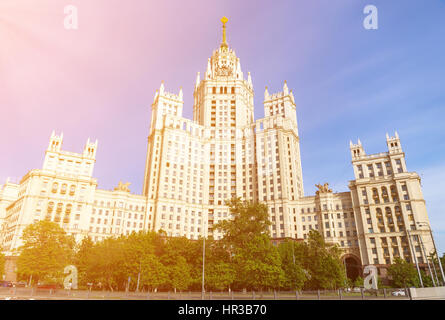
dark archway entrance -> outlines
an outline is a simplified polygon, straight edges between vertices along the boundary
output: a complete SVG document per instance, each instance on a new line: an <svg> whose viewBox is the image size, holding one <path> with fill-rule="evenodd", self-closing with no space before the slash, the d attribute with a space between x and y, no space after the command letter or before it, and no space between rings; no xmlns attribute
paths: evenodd
<svg viewBox="0 0 445 320"><path fill-rule="evenodd" d="M362 266L357 258L353 256L348 256L344 258L344 262L346 271L347 277L353 281L358 277L362 275Z"/></svg>

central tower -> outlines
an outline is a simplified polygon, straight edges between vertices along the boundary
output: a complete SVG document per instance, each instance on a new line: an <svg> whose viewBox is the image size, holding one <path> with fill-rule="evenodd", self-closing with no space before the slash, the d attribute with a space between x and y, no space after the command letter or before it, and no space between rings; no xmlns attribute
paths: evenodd
<svg viewBox="0 0 445 320"><path fill-rule="evenodd" d="M212 236L217 240L223 235L213 229L215 224L231 217L226 201L236 197L251 201L266 202L270 209L271 219L274 223L270 230L273 237L296 236L295 220L289 215L296 212L297 202L303 195L303 189L295 99L285 81L282 92L271 94L266 90L264 97L265 118L254 120L254 92L250 73L245 76L241 68L240 60L228 44L226 28L228 18L222 17L222 42L207 61L207 67L203 76L198 72L194 89L193 121L182 117L183 93L175 94L166 91L163 83L155 95L153 103L143 193L148 199L149 218L153 230L165 230L168 235L183 236L195 239L201 236Z"/></svg>
<svg viewBox="0 0 445 320"><path fill-rule="evenodd" d="M206 72L202 80L198 71L194 93L194 120L202 125L220 128L228 128L243 127L254 122L253 90L250 72L246 81L244 75L241 69L240 60L236 55L234 50L228 47L226 36L226 28L227 18L223 17L221 21L223 24L223 35L221 44L219 48L213 51L212 56L208 59Z"/></svg>

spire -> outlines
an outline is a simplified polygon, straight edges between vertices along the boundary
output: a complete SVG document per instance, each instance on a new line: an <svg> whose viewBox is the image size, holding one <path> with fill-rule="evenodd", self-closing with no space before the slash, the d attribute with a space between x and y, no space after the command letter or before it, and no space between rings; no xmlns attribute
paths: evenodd
<svg viewBox="0 0 445 320"><path fill-rule="evenodd" d="M226 38L226 23L228 22L228 18L224 16L221 20L221 21L223 24L223 36L221 46L221 48L227 48L228 46Z"/></svg>
<svg viewBox="0 0 445 320"><path fill-rule="evenodd" d="M352 140L350 140L350 148L354 147L353 146Z"/></svg>
<svg viewBox="0 0 445 320"><path fill-rule="evenodd" d="M399 136L397 131L395 131L395 136L398 140L399 138Z"/></svg>
<svg viewBox="0 0 445 320"><path fill-rule="evenodd" d="M361 146L362 146L362 144L359 138L358 141L358 145Z"/></svg>
<svg viewBox="0 0 445 320"><path fill-rule="evenodd" d="M160 95L163 95L165 87L164 89L164 81L162 81L161 84L159 91Z"/></svg>
<svg viewBox="0 0 445 320"><path fill-rule="evenodd" d="M283 87L283 91L284 95L288 95L289 94L289 90L287 85L287 81L285 79Z"/></svg>
<svg viewBox="0 0 445 320"><path fill-rule="evenodd" d="M290 96L293 103L295 103L295 100L292 90L290 90Z"/></svg>
<svg viewBox="0 0 445 320"><path fill-rule="evenodd" d="M252 73L248 72L248 82L249 86L253 87L252 86L252 83L251 74Z"/></svg>
<svg viewBox="0 0 445 320"><path fill-rule="evenodd" d="M241 71L241 69L240 60L241 59L237 58L237 69L240 73Z"/></svg>
<svg viewBox="0 0 445 320"><path fill-rule="evenodd" d="M267 86L265 88L264 96L264 100L268 100L269 98L269 94Z"/></svg>
<svg viewBox="0 0 445 320"><path fill-rule="evenodd" d="M154 98L154 102L155 101L159 94L159 92L160 91L156 90Z"/></svg>
<svg viewBox="0 0 445 320"><path fill-rule="evenodd" d="M196 83L195 84L195 88L197 88L200 82L200 72L197 72Z"/></svg>
<svg viewBox="0 0 445 320"><path fill-rule="evenodd" d="M181 100L182 102L183 98L183 91L181 86L180 88L179 94L178 97L179 95L179 100Z"/></svg>
<svg viewBox="0 0 445 320"><path fill-rule="evenodd" d="M208 62L207 66L206 75L205 74L206 78L210 78L211 76L211 67L210 58L208 58Z"/></svg>

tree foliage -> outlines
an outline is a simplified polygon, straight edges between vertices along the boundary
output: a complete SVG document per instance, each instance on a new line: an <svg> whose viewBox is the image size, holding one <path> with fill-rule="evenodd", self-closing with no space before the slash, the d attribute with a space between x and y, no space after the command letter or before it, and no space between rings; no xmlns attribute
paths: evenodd
<svg viewBox="0 0 445 320"><path fill-rule="evenodd" d="M305 287L311 289L335 289L345 286L346 276L343 264L340 258L341 252L337 245L327 244L319 232L311 230L308 238L308 242L304 244L304 269L308 271L308 280L305 284Z"/></svg>
<svg viewBox="0 0 445 320"><path fill-rule="evenodd" d="M282 264L282 268L284 272L284 280L283 284L284 288L301 290L307 278L305 271L303 267L303 260L304 248L303 244L293 241L287 241L280 244L278 248L281 258Z"/></svg>
<svg viewBox="0 0 445 320"><path fill-rule="evenodd" d="M64 267L72 263L75 243L73 238L66 235L65 231L60 226L55 223L46 221L40 221L26 227L23 232L22 238L23 244L19 249L20 255L17 261L18 274L27 277L33 275L33 282L42 281L59 281L63 276Z"/></svg>
<svg viewBox="0 0 445 320"><path fill-rule="evenodd" d="M229 207L232 219L219 222L214 228L224 233L223 241L236 248L242 247L248 243L253 238L259 235L265 234L268 235L268 227L270 224L267 205L260 203L255 203L247 201L243 201L238 197L226 202Z"/></svg>
<svg viewBox="0 0 445 320"><path fill-rule="evenodd" d="M60 281L64 266L73 263L78 269L79 285L84 288L91 283L96 287L112 290L178 290L200 290L203 274L203 251L204 239L192 240L182 237L169 237L163 232L141 232L109 238L96 242L87 237L75 246L72 238L67 236L59 226L53 223L41 221L28 227L24 233L24 242L19 260L19 272L28 276L32 274L34 280L51 279ZM317 289L333 289L343 286L345 282L344 268L340 258L340 249L336 246L326 243L319 233L311 232L307 242L284 241L277 246L273 244L268 232L270 223L266 204L243 201L238 198L227 202L232 217L215 225L215 229L223 232L223 240L215 240L211 237L205 240L205 290L250 289L258 290L283 288L291 290L306 288Z"/></svg>
<svg viewBox="0 0 445 320"><path fill-rule="evenodd" d="M395 287L404 288L414 286L418 286L419 282L418 275L415 267L410 263L400 258L396 258L393 263L388 269L388 273L392 278L393 284Z"/></svg>
<svg viewBox="0 0 445 320"><path fill-rule="evenodd" d="M284 273L281 267L281 259L277 248L272 244L268 235L264 234L260 234L255 236L245 243L243 247L238 247L234 252L233 261L236 273L236 281L238 285L253 289L274 288L279 288L284 281Z"/></svg>

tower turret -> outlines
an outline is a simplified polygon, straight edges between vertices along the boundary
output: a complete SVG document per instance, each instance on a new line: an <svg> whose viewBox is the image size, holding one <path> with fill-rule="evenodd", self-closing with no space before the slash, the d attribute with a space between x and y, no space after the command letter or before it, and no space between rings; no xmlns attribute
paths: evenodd
<svg viewBox="0 0 445 320"><path fill-rule="evenodd" d="M401 153L403 152L399 136L396 130L394 137L390 137L387 132L386 136L386 140L388 148L389 153L392 154L397 153Z"/></svg>
<svg viewBox="0 0 445 320"><path fill-rule="evenodd" d="M297 122L296 115L296 106L293 95L289 90L287 85L287 81L284 81L283 87L283 91L273 94L269 94L267 87L266 88L264 98L264 112L265 116L271 116L280 115L285 118L292 119L295 123Z"/></svg>
<svg viewBox="0 0 445 320"><path fill-rule="evenodd" d="M83 156L88 158L95 159L98 143L98 142L97 138L96 141L94 143L90 141L90 138L88 138L85 146L83 152Z"/></svg>
<svg viewBox="0 0 445 320"><path fill-rule="evenodd" d="M48 150L55 151L60 151L63 143L63 133L62 131L61 135L56 135L55 131L53 130L51 135L49 143Z"/></svg>
<svg viewBox="0 0 445 320"><path fill-rule="evenodd" d="M366 156L366 154L363 147L361 142L359 138L357 144L353 144L351 140L350 143L350 147L351 155L353 160L356 160L362 157Z"/></svg>

